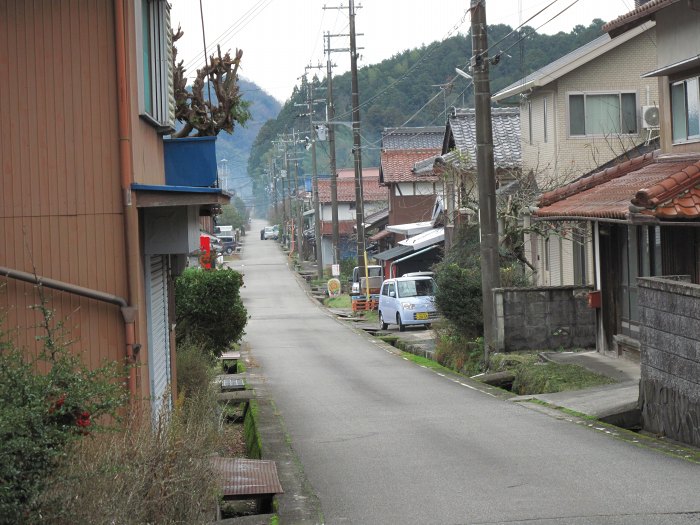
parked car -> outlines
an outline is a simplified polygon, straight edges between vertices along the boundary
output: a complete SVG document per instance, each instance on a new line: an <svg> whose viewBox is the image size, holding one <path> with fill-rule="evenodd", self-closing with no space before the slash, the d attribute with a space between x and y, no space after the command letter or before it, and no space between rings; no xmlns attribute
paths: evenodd
<svg viewBox="0 0 700 525"><path fill-rule="evenodd" d="M220 235L218 236L221 246L221 250L223 254L230 255L235 251L237 243L236 242L235 237L227 235Z"/></svg>
<svg viewBox="0 0 700 525"><path fill-rule="evenodd" d="M272 226L267 226L266 228L265 226L263 237L264 235L264 240L268 240L270 239L277 240L278 238L278 229Z"/></svg>
<svg viewBox="0 0 700 525"><path fill-rule="evenodd" d="M406 326L413 325L423 325L429 329L432 322L439 318L435 303L435 282L431 276L418 275L400 277L385 280L382 285L379 297L378 310L379 329L386 330L389 324L397 324L400 331L404 331Z"/></svg>

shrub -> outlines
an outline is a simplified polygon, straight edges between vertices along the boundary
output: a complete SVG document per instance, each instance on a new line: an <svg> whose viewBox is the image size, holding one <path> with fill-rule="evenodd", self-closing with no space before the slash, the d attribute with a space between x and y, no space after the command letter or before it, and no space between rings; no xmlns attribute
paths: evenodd
<svg viewBox="0 0 700 525"><path fill-rule="evenodd" d="M247 319L247 312L240 297L240 288L243 284L242 274L230 269L207 271L190 268L177 278L175 288L176 310L176 335L178 342L188 339L200 343L205 350L218 356L232 343L239 341L243 335Z"/></svg>
<svg viewBox="0 0 700 525"><path fill-rule="evenodd" d="M207 352L203 352L201 346L190 340L186 340L177 345L176 359L177 377L177 384L178 394L189 397L196 396L200 393L209 389L216 373L215 366L216 365L212 355Z"/></svg>
<svg viewBox="0 0 700 525"><path fill-rule="evenodd" d="M150 414L137 414L129 418L124 432L101 435L75 444L61 470L50 481L50 488L42 499L41 513L45 522L58 525L79 524L210 523L218 498L218 478L213 471L210 459L220 446L219 424L214 401L206 391L179 401L171 414L162 414L155 424Z"/></svg>
<svg viewBox="0 0 700 525"><path fill-rule="evenodd" d="M483 371L484 367L483 356L484 358L483 343L481 339L469 339L464 336L451 325L447 325L436 330L438 336L437 340L435 358L438 363L455 371L469 375L473 375Z"/></svg>
<svg viewBox="0 0 700 525"><path fill-rule="evenodd" d="M58 469L70 444L107 427L105 415L116 417L116 410L126 402L127 395L122 382L127 373L113 362L92 370L88 369L77 356L69 352L61 322L56 322L40 291L42 302L37 308L42 313L43 347L37 357L26 359L5 334L0 332L0 434L0 523L25 523L36 521L35 511L39 497L47 485L46 479ZM42 375L38 370L47 370Z"/></svg>

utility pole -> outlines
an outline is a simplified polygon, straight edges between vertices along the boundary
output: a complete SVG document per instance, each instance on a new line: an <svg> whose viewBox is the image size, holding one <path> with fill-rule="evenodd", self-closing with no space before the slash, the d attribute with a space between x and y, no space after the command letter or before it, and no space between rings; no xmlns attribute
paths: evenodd
<svg viewBox="0 0 700 525"><path fill-rule="evenodd" d="M309 117L311 138L310 136L311 145L310 143L312 158L312 184L314 208L315 237L317 273L318 279L323 279L324 275L322 247L322 242L320 222L320 206L318 192L318 179L316 153L316 136L315 127L313 123L313 107L314 103L313 94L313 82L307 82L307 101Z"/></svg>
<svg viewBox="0 0 700 525"><path fill-rule="evenodd" d="M296 230L297 236L297 251L300 264L303 259L303 202L300 196L298 178L298 164L299 160L297 148L298 140L295 131L293 130L294 162L295 171L294 178L296 202L297 220L296 218L297 226Z"/></svg>
<svg viewBox="0 0 700 525"><path fill-rule="evenodd" d="M488 365L490 353L495 350L495 345L497 332L493 290L500 286L496 197L491 110L491 100L489 76L489 61L486 53L488 49L485 0L471 0L472 59L471 64L475 95L476 139L476 152L479 204L480 244L483 309L484 339L484 360Z"/></svg>
<svg viewBox="0 0 700 525"><path fill-rule="evenodd" d="M329 124L327 129L329 145L329 159L330 179L332 232L333 263L340 264L339 230L338 213L337 188L337 173L335 143L335 130L332 122L335 117L333 94L331 51L330 39L332 35L328 32L325 36L326 37L327 69L327 117L326 119Z"/></svg>
<svg viewBox="0 0 700 525"><path fill-rule="evenodd" d="M363 192L362 169L360 125L359 92L357 73L357 55L355 25L355 13L354 0L349 0L349 20L350 42L351 70L352 105L353 150L354 156L355 180L356 214L357 242L357 265L363 269L365 265L365 249Z"/></svg>

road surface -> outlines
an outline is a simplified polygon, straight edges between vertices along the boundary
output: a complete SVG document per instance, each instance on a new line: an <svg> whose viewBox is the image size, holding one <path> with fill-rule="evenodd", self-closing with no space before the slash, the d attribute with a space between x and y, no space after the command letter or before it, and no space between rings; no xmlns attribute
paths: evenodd
<svg viewBox="0 0 700 525"><path fill-rule="evenodd" d="M700 466L671 457L473 390L387 352L381 345L343 325L307 296L287 265L287 259L275 241L259 241L260 222L255 220L239 264L245 275L244 301L250 315L245 337L289 432L291 444L321 502L326 524L579 524L583 525L634 524L700 524Z"/></svg>

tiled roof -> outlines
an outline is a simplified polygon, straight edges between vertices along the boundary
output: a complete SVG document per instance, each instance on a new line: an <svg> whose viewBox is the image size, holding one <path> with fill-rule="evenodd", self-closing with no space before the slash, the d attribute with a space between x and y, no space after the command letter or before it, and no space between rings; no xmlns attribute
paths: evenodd
<svg viewBox="0 0 700 525"><path fill-rule="evenodd" d="M435 181L439 179L430 172L423 175L417 175L413 170L415 164L423 159L431 158L440 153L441 148L435 148L431 149L417 149L399 150L381 151L381 162L382 184L391 183L421 181Z"/></svg>
<svg viewBox="0 0 700 525"><path fill-rule="evenodd" d="M377 174L373 176L363 176L363 200L367 202L388 201L388 192L387 188L379 185L379 178ZM337 202L355 202L355 179L348 177L337 177ZM330 179L318 179L318 188L319 202L324 203L331 203L330 186Z"/></svg>
<svg viewBox="0 0 700 525"><path fill-rule="evenodd" d="M542 195L538 206L545 207L579 193L639 169L653 162L654 158L658 157L660 150L657 150L624 162L618 165L603 170L546 193Z"/></svg>
<svg viewBox="0 0 700 525"><path fill-rule="evenodd" d="M388 150L425 149L441 148L445 132L445 126L431 126L429 127L413 127L391 128L385 128L382 134L382 150Z"/></svg>
<svg viewBox="0 0 700 525"><path fill-rule="evenodd" d="M638 169L629 169L632 164L628 164L616 177L604 176L605 171L593 176L599 175L597 184L579 185L577 192L572 188L564 193L566 197L553 201L548 204L539 203L542 207L534 215L544 218L594 218L628 220L632 213L653 216L659 219L700 219L700 161L671 155L663 157L657 156L650 162L639 162L633 165Z"/></svg>
<svg viewBox="0 0 700 525"><path fill-rule="evenodd" d="M614 37L652 18L654 13L661 9L671 5L680 0L650 0L644 4L608 23L604 25L602 29Z"/></svg>
<svg viewBox="0 0 700 525"><path fill-rule="evenodd" d="M521 168L520 119L519 108L492 108L492 127L494 147L494 164L496 168L509 169ZM454 143L454 147L460 152L460 163L464 169L476 169L476 134L475 111L471 109L456 109L449 115L447 131L450 144Z"/></svg>
<svg viewBox="0 0 700 525"><path fill-rule="evenodd" d="M646 189L639 190L631 201L633 205L646 209L645 213L652 214L660 219L695 219L700 218L700 160L689 165L658 183Z"/></svg>

